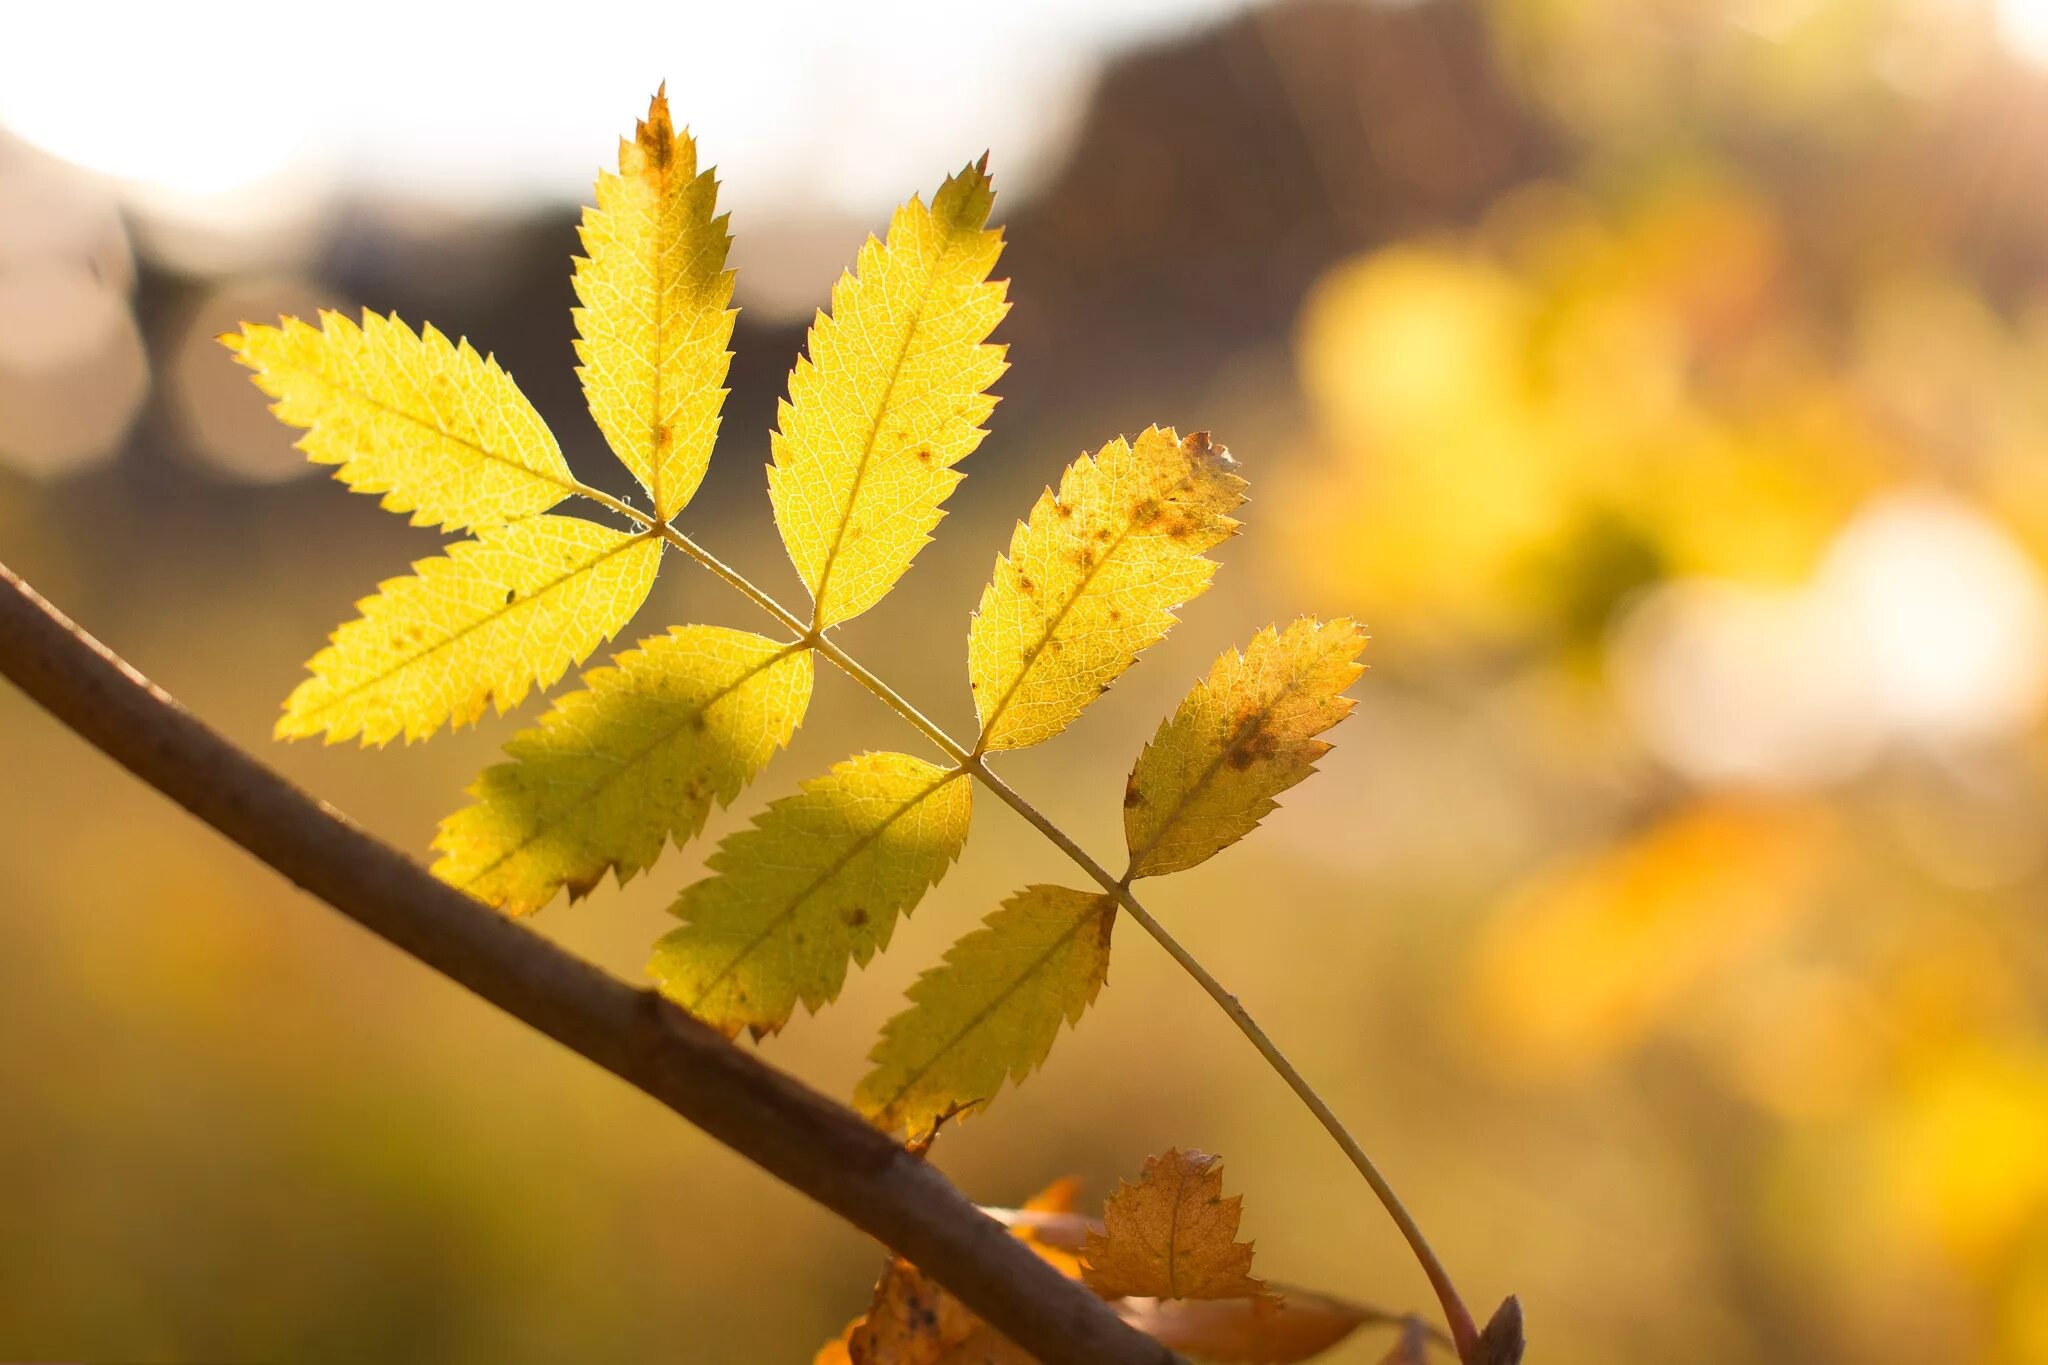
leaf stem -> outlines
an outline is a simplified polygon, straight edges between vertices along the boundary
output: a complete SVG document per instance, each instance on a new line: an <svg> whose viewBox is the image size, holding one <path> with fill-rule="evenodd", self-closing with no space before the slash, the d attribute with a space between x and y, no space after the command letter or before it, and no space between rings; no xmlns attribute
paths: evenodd
<svg viewBox="0 0 2048 1365"><path fill-rule="evenodd" d="M821 638L814 644L817 651L863 686L927 737L956 765L980 777L981 772L966 749L893 689L829 639Z"/></svg>
<svg viewBox="0 0 2048 1365"><path fill-rule="evenodd" d="M1470 1359L1478 1343L1478 1329L1449 1275L1420 1228L1387 1179L1315 1089L1283 1053L1241 1003L1131 892L1128 875L1119 881L1074 842L1064 831L976 757L970 765L979 779L1095 879L1210 996L1310 1110L1364 1178L1403 1235L1439 1299L1461 1358Z"/></svg>
<svg viewBox="0 0 2048 1365"><path fill-rule="evenodd" d="M783 606L741 573L727 565L670 525L620 499L589 486L578 484L575 493L600 504L655 534L734 588L796 635L802 643L815 648L821 643L807 622Z"/></svg>
<svg viewBox="0 0 2048 1365"><path fill-rule="evenodd" d="M1387 1179L1331 1109L1238 1000L1133 895L1128 875L1120 880L989 767L983 754L969 750L823 633L673 527L619 499L587 486L579 486L576 492L647 528L740 592L917 729L954 763L968 772L1025 819L1102 887L1210 996L1323 1126L1362 1176L1399 1229L1430 1282L1444 1312L1461 1359L1474 1360L1480 1333L1447 1271Z"/></svg>

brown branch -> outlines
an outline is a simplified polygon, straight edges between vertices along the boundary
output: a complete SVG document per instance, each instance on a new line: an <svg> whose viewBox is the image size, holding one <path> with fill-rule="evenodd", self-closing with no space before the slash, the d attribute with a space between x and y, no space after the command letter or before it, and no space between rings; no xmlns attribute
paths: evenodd
<svg viewBox="0 0 2048 1365"><path fill-rule="evenodd" d="M651 991L632 988L457 892L227 741L75 625L0 563L0 673L78 734L270 867L426 965L637 1087L735 1151L910 1259L1017 1343L1046 1361L1109 1365L1167 1365L1178 1357L1125 1324L1081 1285L1064 1278L965 1199L942 1175L847 1110L735 1046Z"/></svg>

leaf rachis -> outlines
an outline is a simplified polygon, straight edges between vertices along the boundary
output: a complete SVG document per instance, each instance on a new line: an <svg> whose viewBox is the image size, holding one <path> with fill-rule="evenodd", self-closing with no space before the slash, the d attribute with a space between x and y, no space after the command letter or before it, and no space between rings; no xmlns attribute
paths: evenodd
<svg viewBox="0 0 2048 1365"><path fill-rule="evenodd" d="M418 737L546 687L624 625L650 587L663 543L707 568L793 634L787 642L708 627L679 627L591 671L477 781L475 803L442 823L435 873L512 914L533 912L566 887L575 899L611 872L622 883L701 829L712 803L729 803L803 720L818 653L922 733L954 766L941 770L902 755L886 786L843 764L722 845L711 876L677 901L686 924L664 941L675 989L722 1028L774 1032L797 1001L817 1009L957 854L965 810L893 846L962 775L993 792L1087 873L1100 893L1034 885L1007 902L911 989L912 1006L885 1030L859 1101L882 1123L920 1133L1032 1071L1102 986L1116 907L1130 914L1202 986L1343 1149L1397 1223L1438 1293L1459 1348L1469 1357L1478 1331L1420 1230L1356 1140L1238 1002L1133 895L1132 880L1192 866L1245 834L1328 747L1315 735L1342 717L1363 636L1348 622L1302 622L1225 656L1138 758L1125 817L1130 869L1118 879L990 768L987 755L1057 735L1161 636L1215 572L1205 552L1236 532L1244 485L1223 448L1158 427L1079 459L1018 527L974 613L968 651L979 726L972 748L961 744L826 635L885 596L928 540L993 407L1005 350L984 340L1007 310L1006 284L987 280L1001 247L984 159L897 210L885 241L870 237L813 326L772 432L769 490L782 539L814 602L800 617L671 524L703 478L725 393L732 319L727 224L688 133L675 134L663 91L600 181L576 270L579 376L606 441L650 496L651 513L575 479L543 421L494 360L435 331L366 312L360 327L333 313L224 337L314 461L416 522L478 531L446 564L550 534L611 547L526 578L477 565L458 607L403 613L440 569L392 583L344 628L356 656L315 656L315 681L347 664L368 672L310 711L338 711L427 659L452 660L499 624L641 552L645 579L596 586L589 605L504 639L510 658L461 658L339 734ZM824 919L819 943L795 930L860 868L885 894ZM631 532L541 513L573 493L629 520ZM963 1062L962 1040L1006 1020L1005 1046ZM772 944L801 972L740 983ZM782 838L812 841L803 861L755 857Z"/></svg>

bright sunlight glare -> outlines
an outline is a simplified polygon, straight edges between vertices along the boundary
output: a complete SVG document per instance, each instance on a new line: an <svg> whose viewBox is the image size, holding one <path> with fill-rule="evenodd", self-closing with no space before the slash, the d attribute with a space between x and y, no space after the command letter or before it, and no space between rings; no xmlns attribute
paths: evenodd
<svg viewBox="0 0 2048 1365"><path fill-rule="evenodd" d="M224 44L207 43L186 60L172 55L192 46L188 19L176 6L142 7L119 17L124 39L117 45L95 40L109 19L97 6L41 6L28 25L49 29L39 40L13 41L0 50L0 122L17 135L66 161L115 178L193 198L226 194L277 173L301 152L308 130L291 120L250 117L252 94L238 72L257 69L258 26L223 32ZM79 71L59 53L91 53L92 72Z"/></svg>
<svg viewBox="0 0 2048 1365"><path fill-rule="evenodd" d="M1055 0L1027 6L959 7L895 0L858 4L683 6L651 0L591 0L566 21L558 13L365 0L340 21L324 6L277 6L257 17L230 9L120 0L113 4L35 5L14 16L0 54L0 125L62 159L158 192L193 198L230 195L300 162L326 163L355 184L459 199L580 196L621 121L663 79L739 203L751 198L862 212L891 204L938 165L959 165L993 146L1013 189L1055 154L1091 72L1110 51L1139 39L1167 36L1243 6L1244 0Z"/></svg>
<svg viewBox="0 0 2048 1365"><path fill-rule="evenodd" d="M1771 592L1705 579L1675 581L1654 591L1620 628L1617 684L1650 748L1672 766L1705 783L1799 788L1839 781L1866 763L1887 738L1936 745L2022 732L2039 715L2048 686L2048 588L2020 545L1965 503L1928 491L1886 494L1863 509L1835 541L1815 578L1795 589Z"/></svg>
<svg viewBox="0 0 2048 1365"><path fill-rule="evenodd" d="M1996 0L1996 13L2001 40L2017 55L2035 64L2048 65L2048 0Z"/></svg>

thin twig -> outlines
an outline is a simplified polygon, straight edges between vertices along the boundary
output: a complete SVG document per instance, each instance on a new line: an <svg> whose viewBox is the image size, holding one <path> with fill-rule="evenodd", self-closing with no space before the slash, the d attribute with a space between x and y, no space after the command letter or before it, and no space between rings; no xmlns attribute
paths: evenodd
<svg viewBox="0 0 2048 1365"><path fill-rule="evenodd" d="M842 1107L738 1048L652 991L635 990L461 894L212 731L0 565L0 674L89 742L281 874L421 962L644 1091L730 1148L909 1258L993 1325L1041 1359L1119 1365L1168 1365L1174 1354L1123 1323L1104 1302L1064 1277L966 1200L941 1174Z"/></svg>

